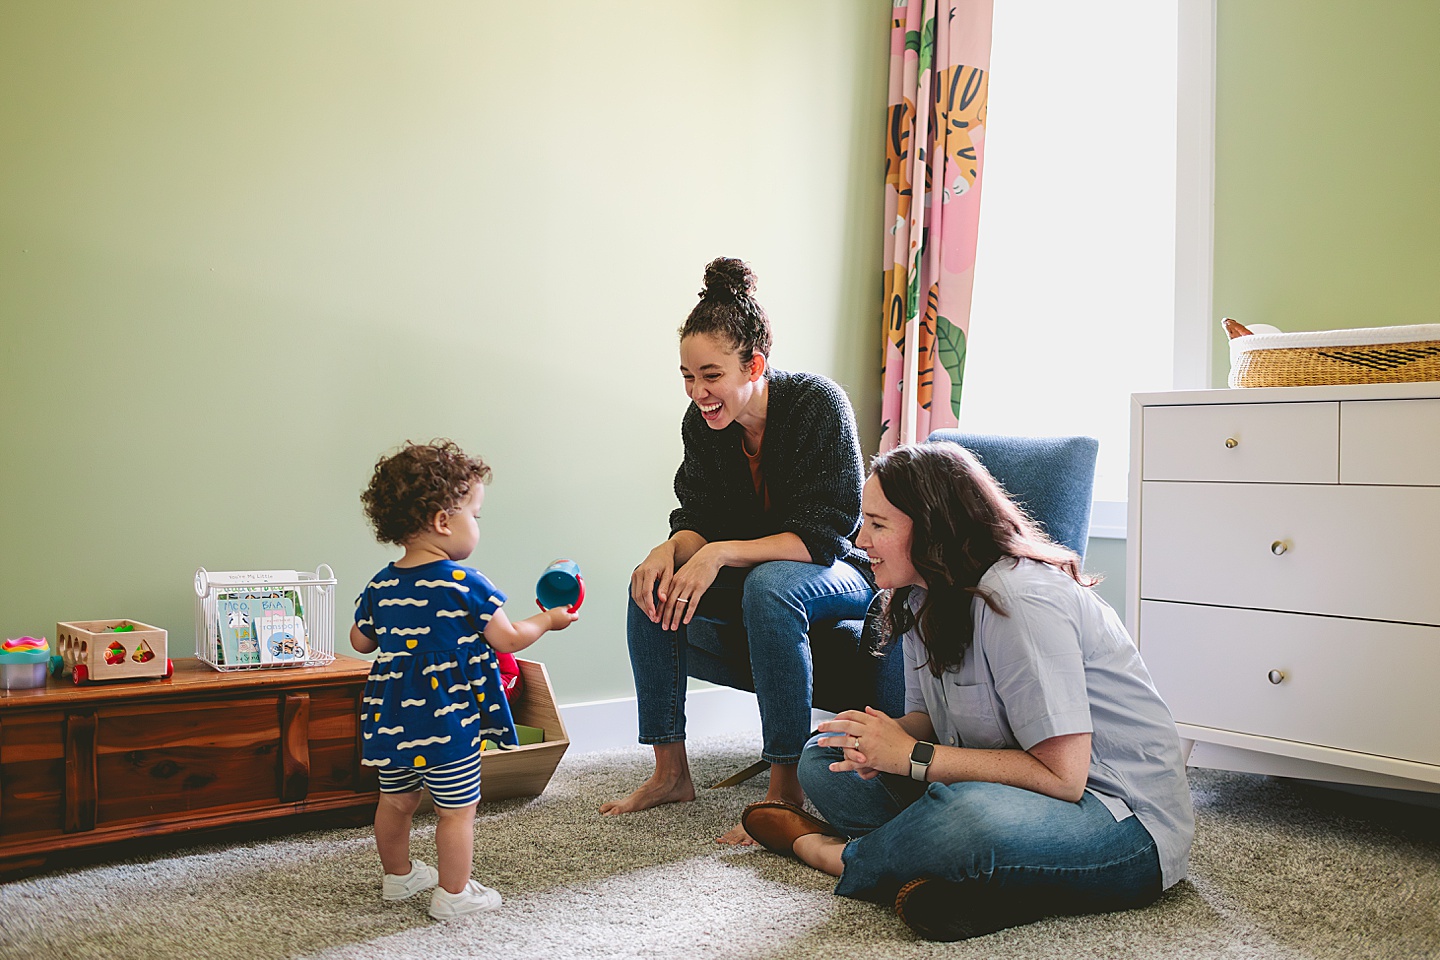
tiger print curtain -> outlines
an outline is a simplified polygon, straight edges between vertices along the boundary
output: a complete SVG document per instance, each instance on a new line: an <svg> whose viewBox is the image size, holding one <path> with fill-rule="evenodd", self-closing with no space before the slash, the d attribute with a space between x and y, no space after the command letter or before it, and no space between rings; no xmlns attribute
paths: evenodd
<svg viewBox="0 0 1440 960"><path fill-rule="evenodd" d="M958 425L978 230L993 0L895 0L891 38L885 198L886 258L881 451L928 436L933 429Z"/></svg>

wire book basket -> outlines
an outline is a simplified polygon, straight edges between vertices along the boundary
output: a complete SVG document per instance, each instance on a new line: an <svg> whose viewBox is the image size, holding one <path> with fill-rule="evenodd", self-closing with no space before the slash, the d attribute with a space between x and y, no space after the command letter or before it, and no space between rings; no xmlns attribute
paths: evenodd
<svg viewBox="0 0 1440 960"><path fill-rule="evenodd" d="M291 570L215 571L198 568L194 579L195 596L196 658L217 670L225 671L325 665L334 661L334 595L337 582L330 566L322 563L313 573Z"/></svg>

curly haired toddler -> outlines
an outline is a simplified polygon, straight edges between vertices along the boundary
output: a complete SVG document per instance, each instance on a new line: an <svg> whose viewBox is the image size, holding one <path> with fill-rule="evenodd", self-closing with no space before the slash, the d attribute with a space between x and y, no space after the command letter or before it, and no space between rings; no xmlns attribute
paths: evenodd
<svg viewBox="0 0 1440 960"><path fill-rule="evenodd" d="M512 623L501 608L507 597L479 572L461 564L478 544L478 518L491 468L447 439L423 445L410 443L377 463L361 502L379 540L401 546L405 554L375 575L357 600L350 644L361 654L378 650L362 699L363 763L378 768L381 793L375 821L376 842L384 871L382 897L398 901L432 888L430 916L445 920L499 907L501 894L471 878L474 818L480 794L481 748L486 739L503 748L517 745L514 723L503 688L495 651L516 652L530 646L547 631L564 629L579 617L561 606ZM430 791L437 814L438 871L410 857L410 833L422 786Z"/></svg>

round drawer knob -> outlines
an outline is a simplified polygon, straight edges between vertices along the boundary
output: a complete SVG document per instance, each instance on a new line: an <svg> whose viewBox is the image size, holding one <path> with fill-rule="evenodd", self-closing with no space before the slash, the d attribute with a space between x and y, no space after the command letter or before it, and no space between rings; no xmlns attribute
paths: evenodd
<svg viewBox="0 0 1440 960"><path fill-rule="evenodd" d="M1269 682L1277 685L1284 681L1286 676L1284 672L1272 669L1267 675Z"/></svg>
<svg viewBox="0 0 1440 960"><path fill-rule="evenodd" d="M1232 449L1238 446L1239 440L1233 437L1229 437L1224 442L1225 447L1228 449Z"/></svg>
<svg viewBox="0 0 1440 960"><path fill-rule="evenodd" d="M1289 550L1289 545L1286 541L1278 540L1272 543L1270 547L1272 553L1277 556L1285 554Z"/></svg>

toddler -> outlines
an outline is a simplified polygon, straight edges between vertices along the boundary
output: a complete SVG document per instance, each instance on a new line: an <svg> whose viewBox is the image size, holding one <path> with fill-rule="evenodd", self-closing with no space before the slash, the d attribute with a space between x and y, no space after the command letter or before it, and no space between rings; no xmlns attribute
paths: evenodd
<svg viewBox="0 0 1440 960"><path fill-rule="evenodd" d="M469 457L451 440L439 440L427 445L408 443L398 452L379 461L361 500L379 541L403 546L404 555L374 576L358 599L350 642L361 654L379 650L362 697L363 763L378 768L381 795L375 821L376 842L384 871L382 897L399 901L433 887L429 915L441 921L499 907L501 895L471 878L474 818L480 794L482 740L511 747L518 743L495 652L515 652L530 646L547 631L563 629L579 617L561 606L512 623L501 608L506 596L477 571L458 563L470 556L478 540L477 520L491 471L481 460ZM410 832L422 785L430 791L437 814L438 871L409 856Z"/></svg>

